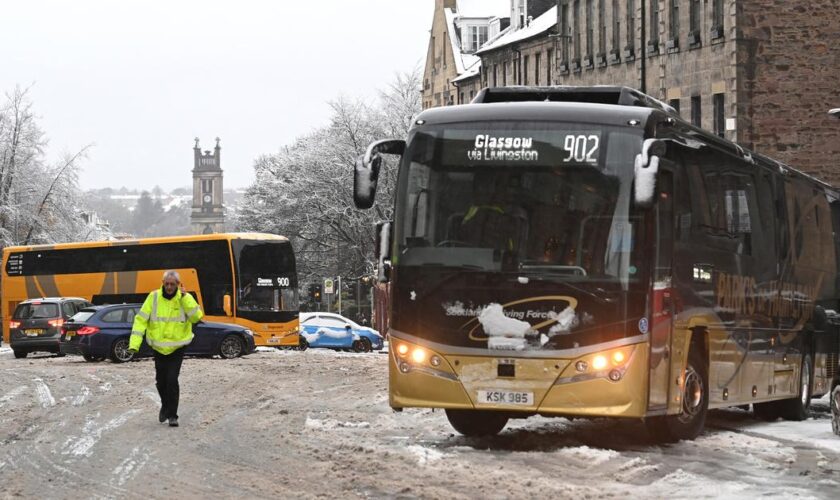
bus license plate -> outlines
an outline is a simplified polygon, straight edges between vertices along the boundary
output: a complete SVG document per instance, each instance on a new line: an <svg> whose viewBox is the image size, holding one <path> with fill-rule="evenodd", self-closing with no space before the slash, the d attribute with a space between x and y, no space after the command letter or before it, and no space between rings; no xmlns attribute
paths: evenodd
<svg viewBox="0 0 840 500"><path fill-rule="evenodd" d="M274 344L279 343L281 339L280 338L272 337L266 340L270 344Z"/></svg>
<svg viewBox="0 0 840 500"><path fill-rule="evenodd" d="M499 390L479 390L477 402L480 404L494 404L517 405L533 405L534 396L532 392L507 391Z"/></svg>
<svg viewBox="0 0 840 500"><path fill-rule="evenodd" d="M28 336L37 336L43 333L43 329L28 329L23 332Z"/></svg>

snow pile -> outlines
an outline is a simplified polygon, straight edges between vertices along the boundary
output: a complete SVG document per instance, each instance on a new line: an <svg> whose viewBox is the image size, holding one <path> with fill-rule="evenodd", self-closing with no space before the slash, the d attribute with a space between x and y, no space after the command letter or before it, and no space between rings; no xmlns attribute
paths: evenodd
<svg viewBox="0 0 840 500"><path fill-rule="evenodd" d="M597 466L620 456L619 452L613 450L605 449L591 448L585 445L583 446L568 448L564 448L560 450L560 454L583 461L593 466Z"/></svg>
<svg viewBox="0 0 840 500"><path fill-rule="evenodd" d="M574 309L570 307L567 307L559 313L550 312L549 316L557 322L549 331L549 336L568 333L571 329L579 323L576 315Z"/></svg>
<svg viewBox="0 0 840 500"><path fill-rule="evenodd" d="M343 422L333 419L324 419L324 420L307 417L305 424L306 428L322 430L330 430L338 428L370 428L370 422Z"/></svg>
<svg viewBox="0 0 840 500"><path fill-rule="evenodd" d="M440 451L418 445L410 445L406 449L416 456L418 461L418 465L422 466L442 459L445 455Z"/></svg>
<svg viewBox="0 0 840 500"><path fill-rule="evenodd" d="M531 329L531 325L527 322L508 317L504 313L502 306L497 303L492 303L485 307L478 316L478 320L482 326L485 333L488 337L488 348L495 349L523 350L527 342L525 336Z"/></svg>

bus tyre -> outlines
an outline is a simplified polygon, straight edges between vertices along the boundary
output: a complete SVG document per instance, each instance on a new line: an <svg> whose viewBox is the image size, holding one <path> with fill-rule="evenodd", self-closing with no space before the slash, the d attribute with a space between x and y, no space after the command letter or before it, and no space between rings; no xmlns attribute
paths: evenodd
<svg viewBox="0 0 840 500"><path fill-rule="evenodd" d="M223 338L219 347L219 353L222 359L230 359L238 357L242 355L244 349L243 346L242 341L238 336L231 334Z"/></svg>
<svg viewBox="0 0 840 500"><path fill-rule="evenodd" d="M700 349L692 348L689 355L684 377L683 390L681 395L682 407L680 414L668 416L648 418L645 422L651 437L660 442L676 442L680 440L694 440L703 430L708 409L708 400L707 369Z"/></svg>
<svg viewBox="0 0 840 500"><path fill-rule="evenodd" d="M28 352L23 350L14 350L13 353L14 353L14 357L19 359L24 358L27 356Z"/></svg>
<svg viewBox="0 0 840 500"><path fill-rule="evenodd" d="M446 414L449 421L453 428L462 435L469 437L492 436L498 434L504 428L509 418L500 412L481 410L467 410L447 409Z"/></svg>
<svg viewBox="0 0 840 500"><path fill-rule="evenodd" d="M831 393L830 400L832 427L833 432L840 437L840 383L833 388Z"/></svg>
<svg viewBox="0 0 840 500"><path fill-rule="evenodd" d="M799 421L805 420L808 416L812 393L813 367L813 361L810 353L805 353L802 358L800 370L798 397L780 401L780 416L786 420Z"/></svg>
<svg viewBox="0 0 840 500"><path fill-rule="evenodd" d="M113 363L121 363L131 361L134 357L134 353L128 350L129 346L129 338L119 338L111 346L110 358Z"/></svg>
<svg viewBox="0 0 840 500"><path fill-rule="evenodd" d="M101 361L102 358L96 357L89 354L83 354L83 357L86 362L94 362Z"/></svg>
<svg viewBox="0 0 840 500"><path fill-rule="evenodd" d="M298 349L301 351L305 351L309 348L309 344L307 340L303 337L300 337Z"/></svg>

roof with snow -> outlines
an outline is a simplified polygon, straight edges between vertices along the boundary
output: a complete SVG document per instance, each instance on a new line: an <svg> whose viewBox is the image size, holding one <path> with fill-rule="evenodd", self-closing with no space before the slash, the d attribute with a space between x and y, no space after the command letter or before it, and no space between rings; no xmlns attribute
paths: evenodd
<svg viewBox="0 0 840 500"><path fill-rule="evenodd" d="M459 76L463 74L466 70L476 64L480 60L476 55L462 53L460 43L457 36L454 34L458 33L455 26L455 21L457 14L450 9L444 9L444 13L446 18L447 28L451 45L452 51L456 65L456 70Z"/></svg>
<svg viewBox="0 0 840 500"><path fill-rule="evenodd" d="M461 17L474 18L491 18L495 17L502 18L506 18L510 16L510 0L457 0L457 12Z"/></svg>
<svg viewBox="0 0 840 500"><path fill-rule="evenodd" d="M557 7L555 5L531 22L528 26L518 30L512 30L501 36L495 40L489 42L481 47L475 54L481 54L507 46L516 42L522 41L543 34L557 24Z"/></svg>

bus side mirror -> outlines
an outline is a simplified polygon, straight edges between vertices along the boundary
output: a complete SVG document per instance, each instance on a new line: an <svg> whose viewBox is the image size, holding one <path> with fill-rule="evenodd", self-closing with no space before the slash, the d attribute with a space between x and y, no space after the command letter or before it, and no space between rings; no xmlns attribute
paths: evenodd
<svg viewBox="0 0 840 500"><path fill-rule="evenodd" d="M225 294L223 298L223 309L227 317L228 316L233 316L232 311L232 302L231 295L229 294Z"/></svg>
<svg viewBox="0 0 840 500"><path fill-rule="evenodd" d="M660 157L665 154L666 148L665 143L658 139L646 139L643 144L642 148L642 152L636 155L634 165L634 200L637 206L648 207L653 204Z"/></svg>
<svg viewBox="0 0 840 500"><path fill-rule="evenodd" d="M401 155L405 152L406 141L389 139L375 142L369 145L365 153L356 160L354 171L354 203L358 209L369 209L373 204L377 187L382 158L380 154L390 154Z"/></svg>
<svg viewBox="0 0 840 500"><path fill-rule="evenodd" d="M377 281L384 284L390 280L391 262L391 257L390 253L391 247L391 233L392 223L389 221L383 221L376 224L376 240L375 251L378 264L377 269Z"/></svg>

